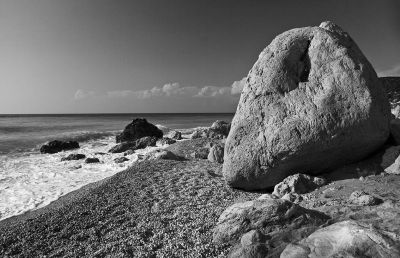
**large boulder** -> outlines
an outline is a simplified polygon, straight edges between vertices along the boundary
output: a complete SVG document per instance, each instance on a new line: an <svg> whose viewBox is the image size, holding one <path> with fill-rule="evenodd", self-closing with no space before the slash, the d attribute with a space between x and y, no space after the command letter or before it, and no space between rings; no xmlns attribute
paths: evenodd
<svg viewBox="0 0 400 258"><path fill-rule="evenodd" d="M130 141L135 141L138 139L148 136L153 137L160 138L163 136L163 132L158 128L154 125L148 122L147 121L146 119L142 118L136 118L138 119L134 119L131 123L126 126L122 133L116 136L116 141L117 143Z"/></svg>
<svg viewBox="0 0 400 258"><path fill-rule="evenodd" d="M374 228L355 221L350 220L337 223L316 231L303 240L296 244L289 244L280 255L281 258L320 257L350 257L359 258L363 257L390 258L400 257L400 236L393 233L374 229Z"/></svg>
<svg viewBox="0 0 400 258"><path fill-rule="evenodd" d="M41 145L40 152L43 153L47 153L51 154L56 153L62 151L70 150L79 148L80 147L78 142L74 141L65 141L53 140L55 141L51 141L46 144L42 146Z"/></svg>
<svg viewBox="0 0 400 258"><path fill-rule="evenodd" d="M385 93L373 68L352 39L336 25L330 22L324 22L318 27L309 27L290 30L276 37L268 47L264 49L248 75L226 143L223 170L224 177L231 186L249 190L270 188L289 175L300 172L314 175L363 159L382 146L389 136L390 107Z"/></svg>

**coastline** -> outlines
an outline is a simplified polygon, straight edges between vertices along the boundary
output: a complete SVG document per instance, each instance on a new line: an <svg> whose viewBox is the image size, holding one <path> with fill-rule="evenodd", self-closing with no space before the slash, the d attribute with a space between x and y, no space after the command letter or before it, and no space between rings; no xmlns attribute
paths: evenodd
<svg viewBox="0 0 400 258"><path fill-rule="evenodd" d="M105 179L85 186L62 197L45 207L28 213L0 221L1 255L46 256L75 256L99 255L112 253L124 256L143 256L148 257L153 255L178 256L203 256L226 257L230 245L212 245L212 229L222 211L234 202L254 199L261 193L248 193L228 187L220 175L222 165L204 160L170 161L161 160L139 162L130 168Z"/></svg>

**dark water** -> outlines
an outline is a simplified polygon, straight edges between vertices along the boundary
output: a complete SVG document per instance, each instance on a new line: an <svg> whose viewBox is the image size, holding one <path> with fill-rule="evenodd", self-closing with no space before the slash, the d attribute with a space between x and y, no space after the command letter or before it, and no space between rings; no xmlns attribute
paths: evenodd
<svg viewBox="0 0 400 258"><path fill-rule="evenodd" d="M160 125L173 129L182 129L193 128L203 126L209 126L216 120L232 121L233 114L226 113L198 114L183 114L71 114L49 115L0 115L0 154L37 150L38 146L47 141L56 139L63 140L75 140L82 142L112 135L120 131L131 121L135 118L143 117L153 124Z"/></svg>

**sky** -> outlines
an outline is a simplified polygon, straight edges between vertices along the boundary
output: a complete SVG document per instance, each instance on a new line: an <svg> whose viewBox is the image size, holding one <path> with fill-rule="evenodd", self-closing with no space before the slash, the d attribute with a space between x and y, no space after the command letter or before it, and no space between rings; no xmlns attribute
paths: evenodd
<svg viewBox="0 0 400 258"><path fill-rule="evenodd" d="M259 1L255 0L125 0L0 0L0 114L35 113L140 113L207 112L234 112L239 98L243 79L257 59L260 52L279 34L291 28L319 25L322 21L331 20L349 32L380 76L400 75L400 0L302 0Z"/></svg>

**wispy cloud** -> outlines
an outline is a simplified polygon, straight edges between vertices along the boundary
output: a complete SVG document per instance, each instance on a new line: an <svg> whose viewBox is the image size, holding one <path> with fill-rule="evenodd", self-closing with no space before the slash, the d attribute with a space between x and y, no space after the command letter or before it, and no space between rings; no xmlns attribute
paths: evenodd
<svg viewBox="0 0 400 258"><path fill-rule="evenodd" d="M95 96L95 92L93 91L89 91L81 89L79 89L75 92L74 97L74 99L77 100L85 99L88 98L93 97Z"/></svg>
<svg viewBox="0 0 400 258"><path fill-rule="evenodd" d="M144 99L162 97L182 97L189 98L193 97L196 98L200 97L207 98L212 98L223 97L236 98L241 92L243 88L245 82L245 78L241 79L243 80L236 81L229 87L206 86L202 87L188 86L183 86L176 82L172 83L168 83L160 87L154 87L150 89L146 90L135 91L129 90L117 90L109 91L104 94L100 94L93 91L89 91L81 89L77 90L73 98L77 100L95 97L118 98L131 98Z"/></svg>
<svg viewBox="0 0 400 258"><path fill-rule="evenodd" d="M378 74L380 77L391 76L400 76L400 64L398 64L389 69L380 71L379 70Z"/></svg>

